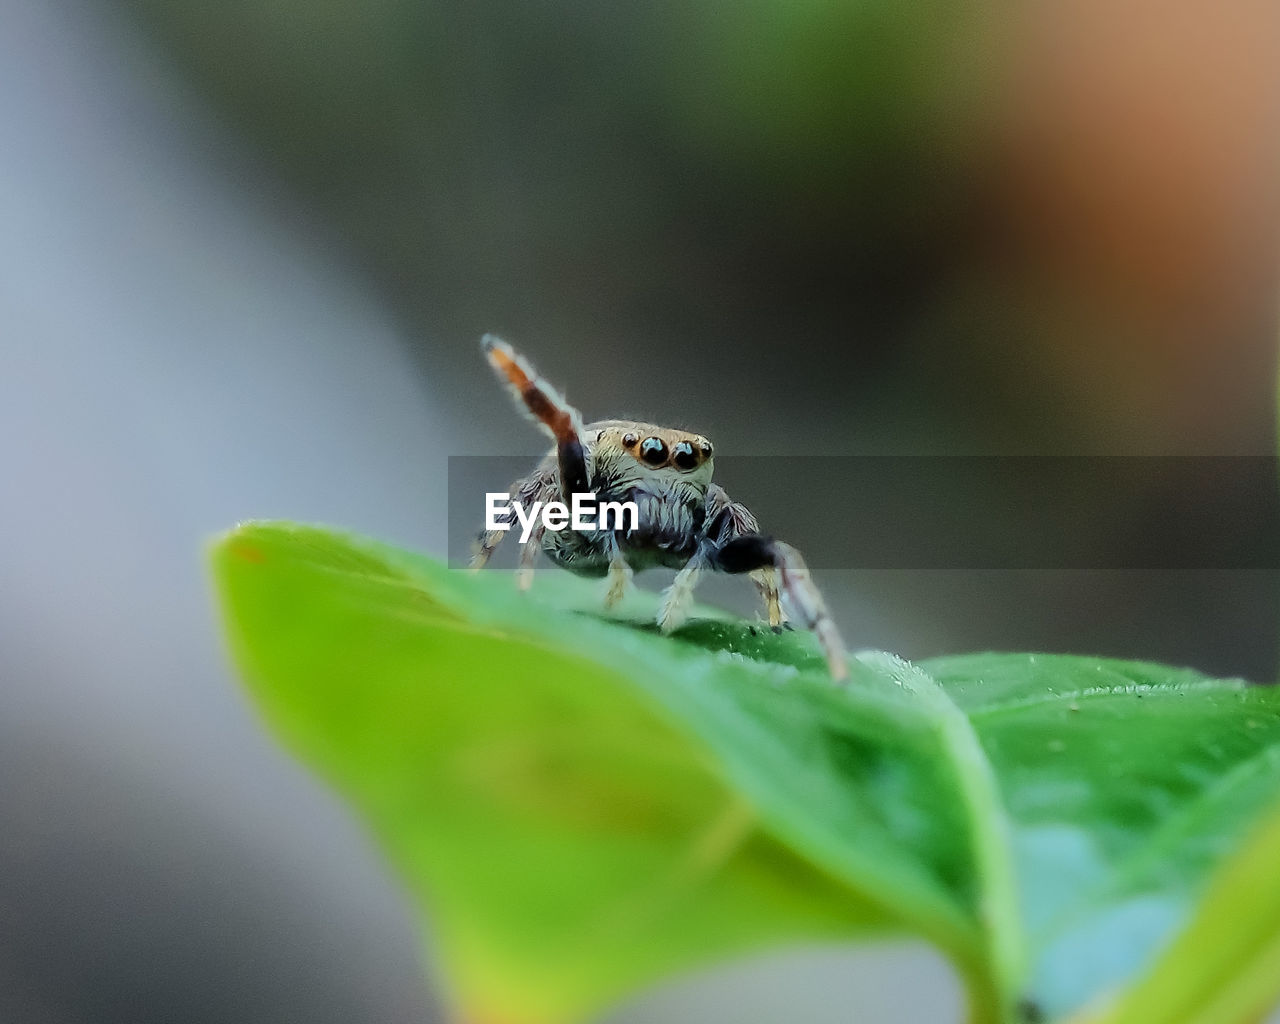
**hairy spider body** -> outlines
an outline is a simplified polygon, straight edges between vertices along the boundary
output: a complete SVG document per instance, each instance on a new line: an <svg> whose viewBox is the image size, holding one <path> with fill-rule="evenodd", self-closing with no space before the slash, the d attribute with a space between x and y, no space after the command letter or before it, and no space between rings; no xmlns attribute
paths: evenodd
<svg viewBox="0 0 1280 1024"><path fill-rule="evenodd" d="M624 596L633 572L657 566L679 570L663 596L657 620L664 633L676 629L687 617L698 575L704 570L750 575L763 597L771 627L781 627L785 602L795 618L818 636L834 679L846 678L845 648L798 551L760 532L755 516L712 481L714 448L706 437L692 432L625 420L606 420L584 424L579 413L510 346L489 334L482 341L488 361L519 402L556 444L530 475L510 485L510 498L528 509L535 502L568 502L572 494L591 493L600 502L635 502L637 521L625 528L592 531L536 528L522 549L517 578L522 589L530 586L536 554L542 550L556 564L578 575L609 578L604 604L610 608ZM471 566L482 568L508 531L499 529L482 532Z"/></svg>

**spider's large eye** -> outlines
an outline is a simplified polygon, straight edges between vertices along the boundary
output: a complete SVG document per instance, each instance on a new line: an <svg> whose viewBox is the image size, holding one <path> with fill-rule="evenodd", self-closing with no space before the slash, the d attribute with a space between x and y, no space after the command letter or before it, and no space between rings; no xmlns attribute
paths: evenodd
<svg viewBox="0 0 1280 1024"><path fill-rule="evenodd" d="M655 466L661 465L667 461L667 451L666 446L662 440L654 435L643 441L640 446L640 457L646 462Z"/></svg>
<svg viewBox="0 0 1280 1024"><path fill-rule="evenodd" d="M683 470L688 470L693 468L697 465L699 460L692 444L686 440L676 444L673 449L673 459L677 467Z"/></svg>

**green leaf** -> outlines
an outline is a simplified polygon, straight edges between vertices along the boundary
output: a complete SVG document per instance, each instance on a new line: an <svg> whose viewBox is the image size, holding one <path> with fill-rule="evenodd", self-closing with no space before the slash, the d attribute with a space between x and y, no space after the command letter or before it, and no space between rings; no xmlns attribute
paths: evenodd
<svg viewBox="0 0 1280 1024"><path fill-rule="evenodd" d="M1280 689L1207 679L1195 672L1141 663L1026 655L979 655L923 663L969 716L997 775L1011 827L1022 914L1032 965L1026 996L1048 1018L1060 1017L1121 988L1171 938L1196 902L1210 870L1243 839L1258 814L1280 790Z"/></svg>
<svg viewBox="0 0 1280 1024"><path fill-rule="evenodd" d="M1280 998L1280 804L1267 820L1215 878L1192 922L1149 972L1110 1011L1095 1019L1095 1024L1226 1024L1260 1020Z"/></svg>
<svg viewBox="0 0 1280 1024"><path fill-rule="evenodd" d="M542 573L529 595L498 574L469 575L368 541L290 524L251 524L226 535L213 558L233 651L260 709L286 743L348 796L378 834L432 926L444 971L468 1020L485 1024L559 1024L582 1019L634 989L679 970L777 943L913 934L939 945L965 979L975 1022L1069 1014L1115 990L1168 940L1202 888L1208 869L1239 839L1280 777L1280 706L1275 692L1156 666L1028 655L977 656L913 665L876 652L852 658L849 686L834 687L808 634L774 635L728 619L702 618L668 639L652 628L653 600L638 594L611 620L599 615L596 588L555 572Z"/></svg>

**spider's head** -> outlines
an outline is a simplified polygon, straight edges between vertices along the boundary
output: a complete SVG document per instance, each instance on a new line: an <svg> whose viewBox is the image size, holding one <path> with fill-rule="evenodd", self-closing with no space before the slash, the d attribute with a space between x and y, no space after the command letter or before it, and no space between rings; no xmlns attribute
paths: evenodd
<svg viewBox="0 0 1280 1024"><path fill-rule="evenodd" d="M707 438L694 432L629 421L603 421L586 426L584 430L598 470L605 469L610 477L638 484L650 484L665 480L674 485L684 485L705 492L713 473L713 446Z"/></svg>

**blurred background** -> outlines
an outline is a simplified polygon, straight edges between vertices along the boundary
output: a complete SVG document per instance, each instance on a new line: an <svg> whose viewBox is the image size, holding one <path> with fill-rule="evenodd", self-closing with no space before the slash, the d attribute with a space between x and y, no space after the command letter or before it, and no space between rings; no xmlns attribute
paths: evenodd
<svg viewBox="0 0 1280 1024"><path fill-rule="evenodd" d="M982 498L1029 545L1060 489L1098 549L1075 565L844 567L819 574L850 643L918 656L990 648L1057 650L1158 659L1266 681L1275 678L1280 595L1275 556L1274 398L1280 181L1280 8L1267 0L1065 0L1049 5L943 0L758 0L641 4L296 0L0 0L0 953L0 1020L32 1024L191 1022L428 1022L442 1019L403 898L368 840L339 804L263 735L226 664L204 575L203 544L237 520L267 516L329 522L444 555L448 456L537 452L542 443L493 385L475 344L485 330L512 338L587 412L686 423L714 437L721 455L822 456L1147 456L1141 473L1062 474L1021 504L1016 460L994 459ZM958 1020L960 1001L949 971L926 949L787 952L680 981L619 1008L609 1021ZM876 513L853 474L825 473L821 500L861 511L835 526L799 505L793 485L745 473L734 486L774 531L813 553L832 529L863 531ZM1207 510L1205 535L1167 526L1184 501ZM1152 535L1165 537L1166 566L1125 557ZM729 584L708 593L748 609L751 595ZM920 470L921 494L949 483Z"/></svg>

